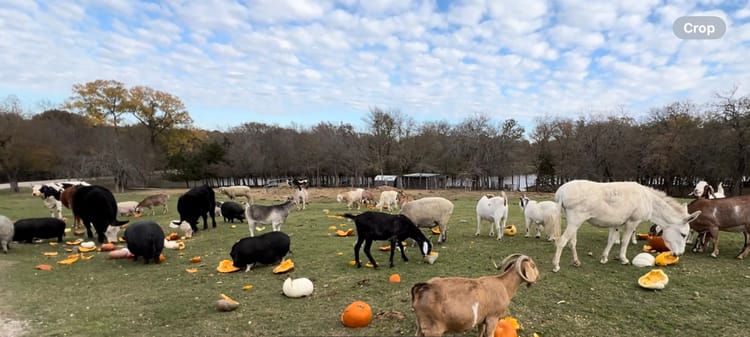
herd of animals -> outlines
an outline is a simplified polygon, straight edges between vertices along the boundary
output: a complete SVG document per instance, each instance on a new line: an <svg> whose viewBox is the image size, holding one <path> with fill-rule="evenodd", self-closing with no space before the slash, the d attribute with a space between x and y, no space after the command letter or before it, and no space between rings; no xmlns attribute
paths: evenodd
<svg viewBox="0 0 750 337"><path fill-rule="evenodd" d="M741 259L748 255L750 228L750 196L725 197L720 183L716 191L704 181L699 182L691 194L697 198L688 204L681 204L661 191L632 182L599 183L583 180L575 180L561 185L555 194L555 201L534 201L523 195L519 203L525 217L525 236L530 236L535 228L537 239L546 233L547 239L555 242L556 250L553 259L553 271L559 271L562 249L569 244L575 266L580 265L576 249L576 232L584 222L611 230L601 261L606 264L610 248L620 240L620 262L627 265L627 246L638 224L648 220L656 225L666 245L675 256L683 254L692 230L695 241L693 252L703 251L710 242L713 246L712 256L717 257L719 231L744 233L745 245L737 257ZM476 326L489 334L507 308L519 285L535 283L539 273L533 260L526 255L514 254L505 259L498 268L501 274L477 278L439 277L412 286L411 294L418 325L418 335L438 336L448 332L462 332ZM198 224L201 218L204 230L208 229L208 218L216 228L215 216L222 216L227 222L248 222L250 236L235 242L230 253L234 266L249 270L257 264L277 263L289 252L290 238L280 229L292 209L305 210L309 197L307 180L289 180L295 194L279 205L254 205L249 187L243 186L220 187L217 191L231 200L217 203L215 190L206 185L192 188L180 196L177 203L178 219L169 225L181 229L187 238L199 230ZM129 221L117 220L118 216L143 214L147 208L154 215L158 206L166 215L169 195L164 193L151 195L138 202L116 202L112 193L104 187L80 182L34 185L33 195L41 198L52 215L47 218L20 219L14 222L0 214L0 243L5 254L11 241L24 242L53 238L63 241L66 226L62 216L62 206L69 208L73 214L73 226L77 234L94 238L94 230L99 243L116 242L119 229ZM356 266L361 267L359 252L363 244L365 254L374 268L379 267L370 252L373 241L387 241L391 244L389 266L393 266L394 253L398 247L403 260L408 261L401 243L411 238L424 258L431 254L432 245L419 228L436 228L440 230L439 244L447 241L448 223L454 209L453 202L441 197L427 197L414 200L402 191L387 187L375 190L356 189L339 194L336 199L350 210L369 204L375 210L343 215L355 222L357 239L354 249ZM123 237L135 261L142 256L145 262L157 261L165 243L165 234L161 226L153 221L143 220L128 224ZM489 235L502 239L508 216L509 200L504 191L497 195L482 195L476 206L477 236L484 220L491 221ZM273 230L255 237L257 225L271 225ZM561 234L561 214L566 216L567 226ZM247 198L245 205L234 202L237 197Z"/></svg>

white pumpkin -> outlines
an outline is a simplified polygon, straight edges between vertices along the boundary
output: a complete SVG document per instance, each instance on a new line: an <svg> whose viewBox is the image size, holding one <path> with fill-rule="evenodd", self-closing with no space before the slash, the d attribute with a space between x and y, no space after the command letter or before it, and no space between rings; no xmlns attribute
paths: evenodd
<svg viewBox="0 0 750 337"><path fill-rule="evenodd" d="M644 252L637 255L633 258L632 263L635 266L639 267L643 267L654 266L655 264L655 257L649 253Z"/></svg>
<svg viewBox="0 0 750 337"><path fill-rule="evenodd" d="M79 245L83 248L94 248L96 246L95 242L91 241L87 241L82 243Z"/></svg>
<svg viewBox="0 0 750 337"><path fill-rule="evenodd" d="M307 278L301 278L293 279L290 277L284 281L282 289L284 294L289 297L295 298L312 295L314 288L312 281Z"/></svg>

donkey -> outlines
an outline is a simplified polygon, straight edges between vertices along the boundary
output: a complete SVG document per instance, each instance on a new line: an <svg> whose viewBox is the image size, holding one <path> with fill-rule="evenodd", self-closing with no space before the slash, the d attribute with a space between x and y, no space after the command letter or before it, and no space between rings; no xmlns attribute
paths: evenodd
<svg viewBox="0 0 750 337"><path fill-rule="evenodd" d="M584 180L575 180L564 184L556 191L555 200L565 212L567 220L567 226L560 239L556 243L556 250L553 260L553 272L560 271L559 263L563 248L570 242L574 266L580 266L576 248L577 231L585 220L597 227L613 228L624 227L623 235L619 258L622 264L629 264L626 256L628 243L635 229L640 222L649 220L662 226L664 242L676 257L684 253L687 235L690 229L689 223L697 218L702 212L698 211L688 214L686 208L664 193L634 182L620 182L600 183ZM609 235L607 246L602 254L601 263L607 263L609 250L614 243L614 235Z"/></svg>

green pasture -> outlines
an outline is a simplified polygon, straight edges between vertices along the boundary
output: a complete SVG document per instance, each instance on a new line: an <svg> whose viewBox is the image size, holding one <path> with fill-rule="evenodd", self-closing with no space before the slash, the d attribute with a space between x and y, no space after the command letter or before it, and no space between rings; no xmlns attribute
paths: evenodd
<svg viewBox="0 0 750 337"><path fill-rule="evenodd" d="M388 267L388 254L375 249L385 243L376 243L372 252L381 269L350 267L356 237L336 237L328 226L354 226L351 222L325 216L325 208L333 214L342 214L347 208L331 198L315 198L305 211L293 211L281 229L291 236L294 270L284 275L272 274L273 266L260 266L250 272L218 273L215 266L228 257L233 242L249 235L247 224L236 224L235 229L217 217L217 227L199 231L183 250L165 250L166 262L146 265L139 261L109 259L107 253L93 253L96 257L69 265L56 264L66 255L66 244L51 246L47 243L12 244L10 254L0 256L0 320L25 322L26 336L414 336L415 320L410 304L410 286L436 276L482 276L496 273L491 263L516 252L532 256L542 273L536 285L519 289L508 311L524 326L519 336L656 336L747 336L747 300L750 296L750 264L734 258L744 244L740 233L722 233L719 258L688 252L676 265L663 268L671 279L665 290L653 291L638 288L637 279L649 270L621 264L615 258L620 246L614 246L608 265L598 263L608 232L585 224L578 234L578 249L583 265L573 268L569 249L564 250L560 273L551 273L554 244L542 240L523 237L523 217L516 203L511 207L509 224L517 224L520 234L499 241L487 236L486 222L481 236L475 237L475 204L481 192L436 191L425 194L446 196L456 204L445 244L434 248L441 254L434 265L423 263L416 249L408 247L406 264L398 256L393 269ZM50 216L40 200L25 192L13 194L3 190L0 194L0 213L13 219ZM367 328L351 329L342 326L339 315L354 300L366 301L378 315ZM311 298L287 299L281 292L282 282L288 277L310 277L316 288ZM143 216L162 225L166 233L174 231L166 225L177 217L176 204L180 190L172 190L168 215ZM221 292L242 303L234 312L217 312L213 305ZM257 204L279 203L283 193L258 192ZM142 199L148 190L114 194L118 201ZM640 252L643 241L629 248L629 258ZM51 272L33 268L42 262L55 266ZM401 274L402 283L390 283L387 278L393 273ZM188 262L192 256L202 256L203 262L196 264ZM59 251L58 257L44 257L44 251ZM185 272L191 266L200 269L196 274ZM650 224L643 223L637 232L645 232ZM476 336L475 329L461 336ZM246 285L253 285L252 290L241 290Z"/></svg>

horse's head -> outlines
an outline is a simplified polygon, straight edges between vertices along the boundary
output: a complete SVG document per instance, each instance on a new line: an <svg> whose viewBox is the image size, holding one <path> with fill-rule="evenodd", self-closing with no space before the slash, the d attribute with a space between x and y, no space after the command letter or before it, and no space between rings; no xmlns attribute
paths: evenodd
<svg viewBox="0 0 750 337"><path fill-rule="evenodd" d="M662 237L666 245L672 252L673 256L679 256L683 254L687 243L687 239L690 229L689 223L697 218L701 213L701 211L697 211L688 215L679 223L674 224L670 226L662 226L663 233Z"/></svg>

